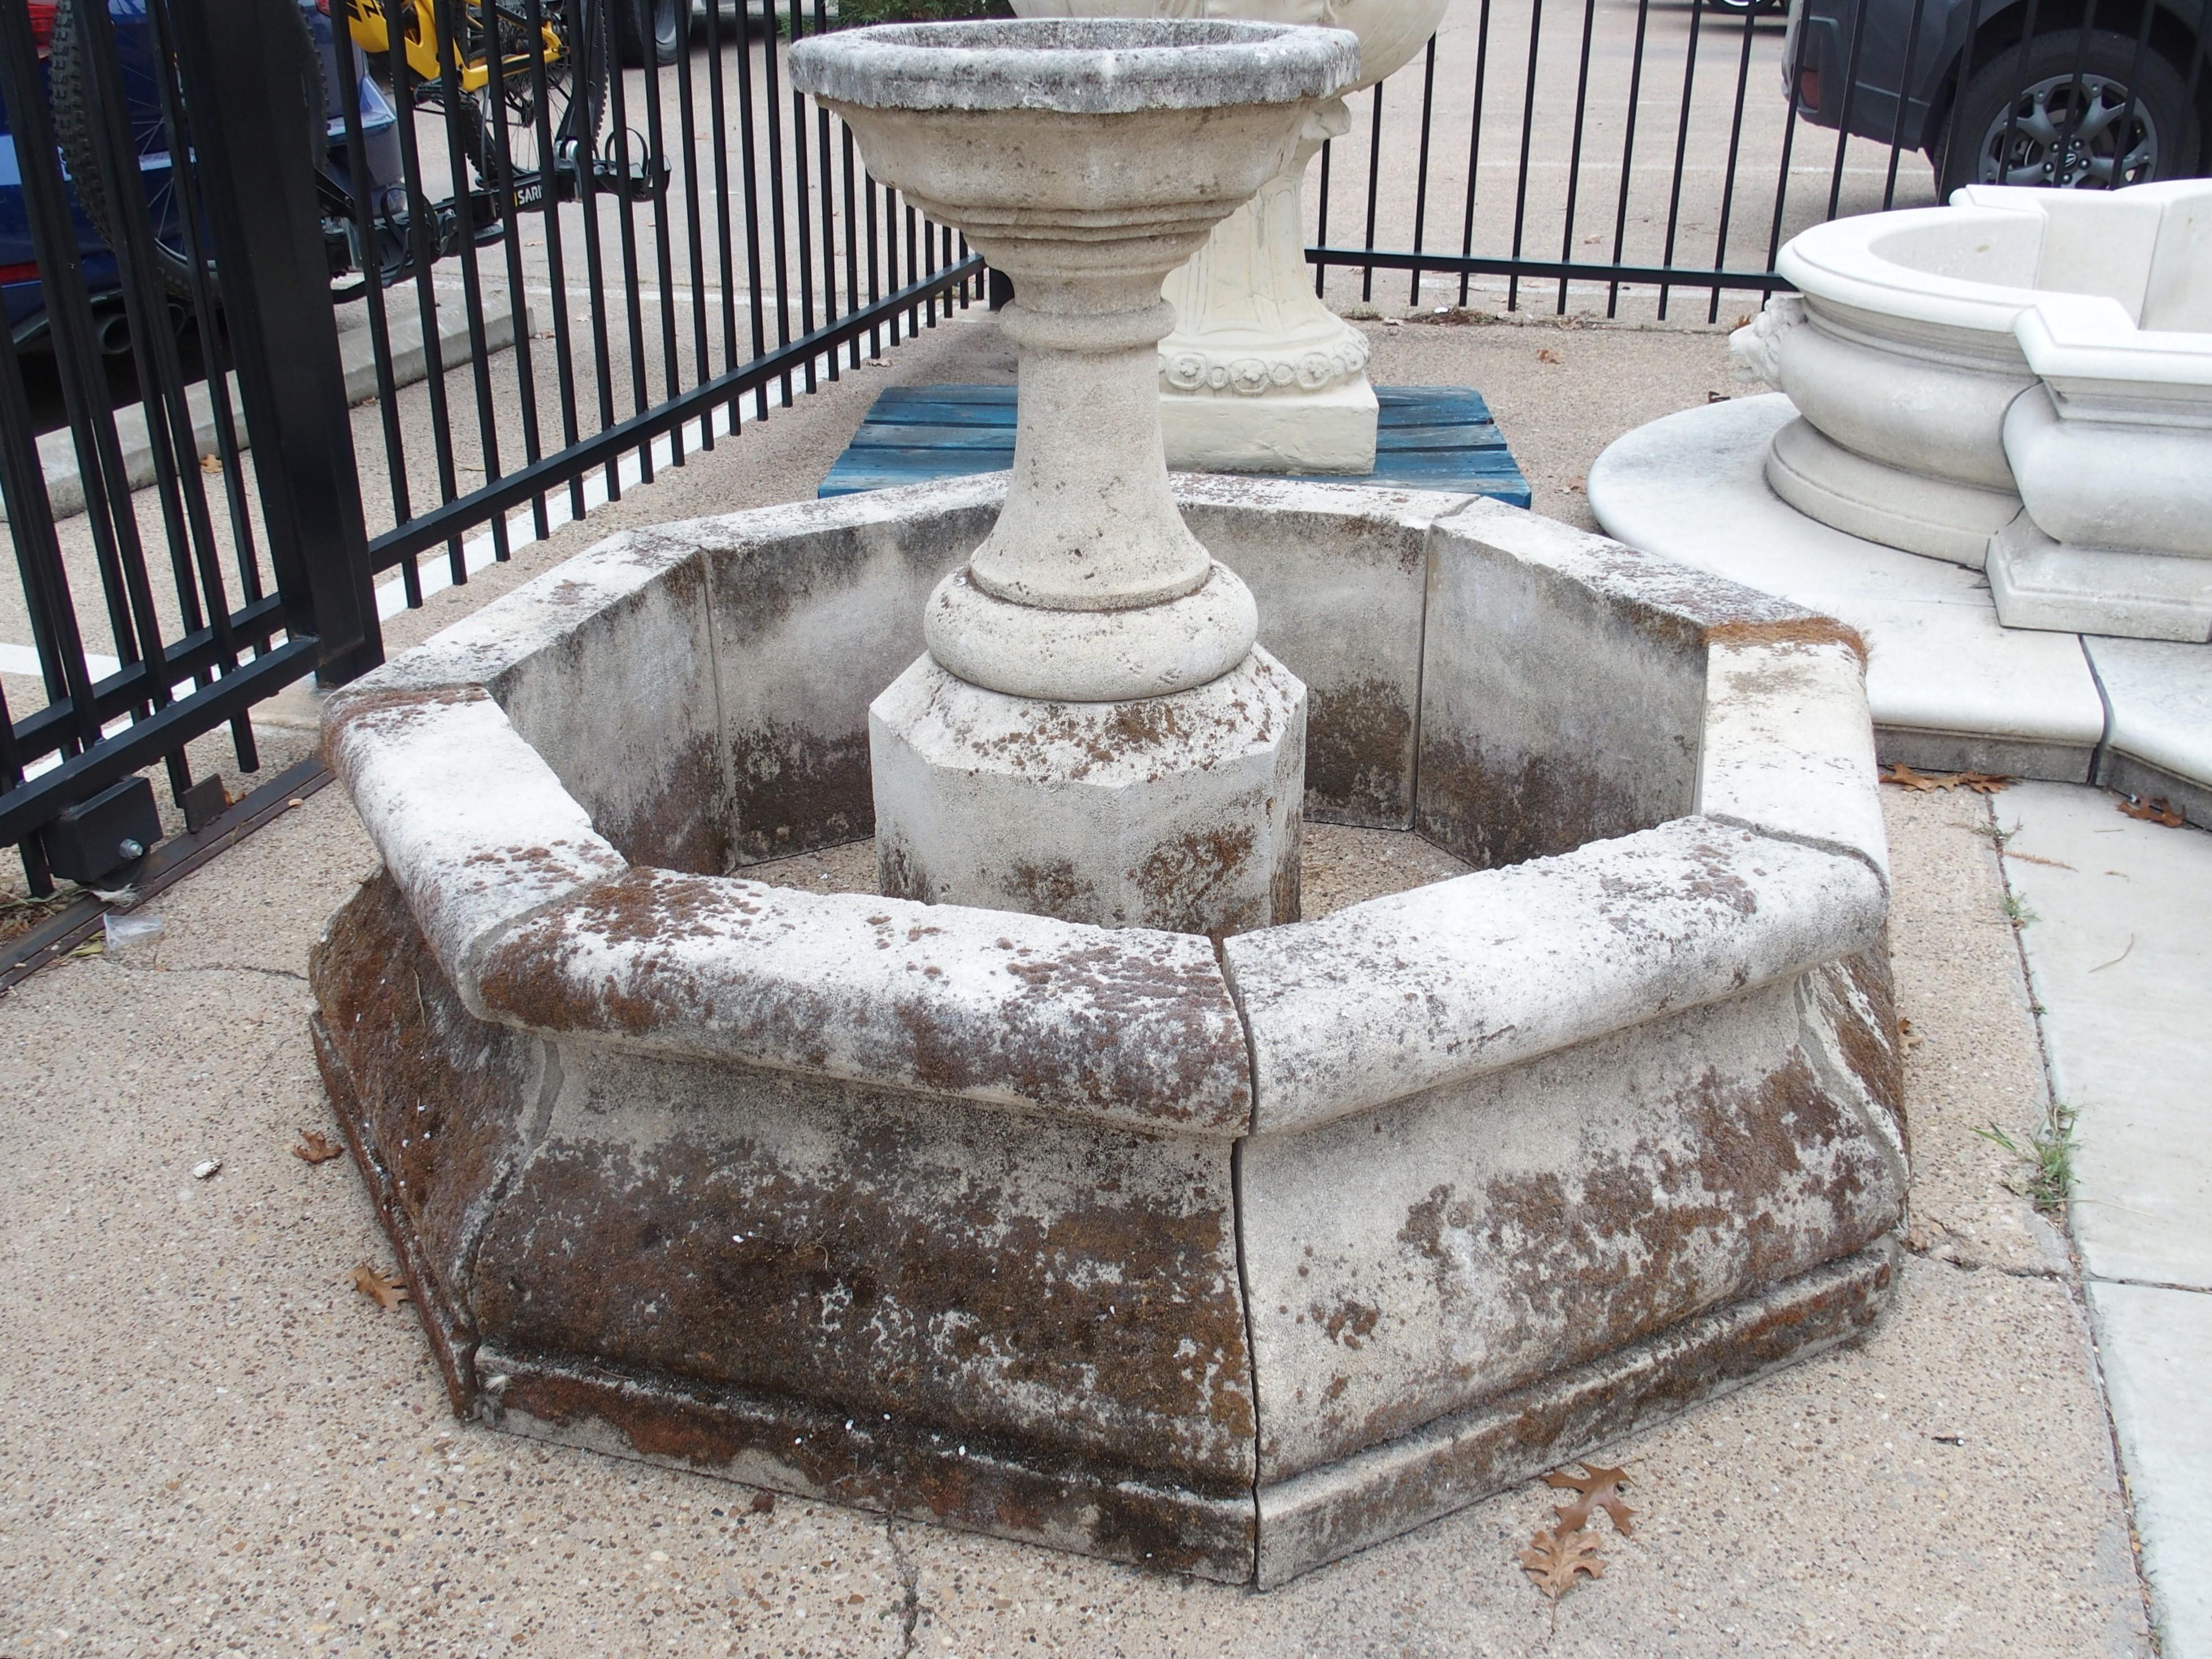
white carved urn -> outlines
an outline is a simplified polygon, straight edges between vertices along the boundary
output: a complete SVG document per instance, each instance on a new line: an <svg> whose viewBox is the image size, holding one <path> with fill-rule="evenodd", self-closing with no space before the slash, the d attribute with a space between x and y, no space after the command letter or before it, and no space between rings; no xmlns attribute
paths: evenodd
<svg viewBox="0 0 2212 1659"><path fill-rule="evenodd" d="M1377 404L1366 372L1370 348L1364 335L1331 312L1316 295L1304 253L1300 194L1304 173L1323 142L1348 130L1349 116L1340 95L1321 106L1310 119L1291 165L1215 229L1206 245L1163 285L1178 322L1159 349L1164 430L1170 466L1214 471L1362 474L1373 471ZM1012 0L1016 11L1029 16L1164 16L1243 19L1334 27L1352 32L1361 42L1361 76L1347 94L1372 85L1408 63L1437 28L1449 0Z"/></svg>

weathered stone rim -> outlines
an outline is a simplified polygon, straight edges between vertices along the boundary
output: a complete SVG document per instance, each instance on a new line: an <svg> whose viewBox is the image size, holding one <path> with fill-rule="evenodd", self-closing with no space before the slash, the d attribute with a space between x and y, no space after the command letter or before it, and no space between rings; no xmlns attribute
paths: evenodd
<svg viewBox="0 0 2212 1659"><path fill-rule="evenodd" d="M1693 811L1622 838L1469 875L1304 922L1240 936L1216 960L1204 939L866 896L798 893L725 877L641 871L607 842L486 690L503 665L478 656L441 675L430 643L334 696L325 714L325 746L437 957L473 1013L541 1035L587 1036L665 1053L808 1071L902 1089L943 1090L918 1036L864 1054L825 1049L803 1010L829 1001L891 1013L910 1035L953 1019L963 971L933 943L963 929L1051 961L1084 960L1104 983L1140 980L1170 963L1182 989L1144 1019L1100 1012L1101 1070L1200 1014L1211 1037L1253 1052L1249 1078L1217 1068L1183 1115L1164 1120L1142 1086L1099 1088L1073 1073L965 1074L951 1091L984 1104L1204 1137L1296 1129L1528 1060L1544 1053L1791 975L1875 940L1887 910L1887 874L1856 637L1827 619L1575 532L1566 558L1549 553L1561 579L1635 609L1705 650L1710 691ZM909 989L895 989L836 959L795 980L763 957L725 993L788 993L784 1010L700 1031L696 996L664 972L652 939L593 927L589 919L643 876L684 887L688 902L751 913L762 930L920 930ZM1322 1069L1346 1089L1298 1080L1313 1056L1273 1055L1253 1035L1246 1004L1297 1000L1300 984L1358 981L1379 935L1442 973L1457 1018L1493 1035L1413 1066L1383 1063L1417 1032L1389 1008L1351 1037L1360 1063ZM591 580L595 558L638 587L711 547L755 550L823 525L895 520L905 511L990 500L1002 477L774 508L615 540L480 611L479 632L556 583ZM1435 925L1437 908L1508 915L1583 878L1613 883L1638 861L1673 893L1692 893L1710 947L1687 955L1659 937L1638 957L1604 927L1587 927L1539 961ZM1372 511L1372 492L1350 486L1274 487L1196 478L1185 500L1297 501ZM1820 677L1844 714L1801 740L1771 684L1778 661ZM1504 545L1542 520L1480 501L1435 520L1431 536L1486 538ZM1544 988L1588 982L1616 987L1602 1011L1566 1015ZM1789 882L1762 883L1762 861L1789 869L1820 904L1792 902ZM527 967L525 936L560 953ZM504 780L494 800L473 785L484 775Z"/></svg>
<svg viewBox="0 0 2212 1659"><path fill-rule="evenodd" d="M1348 31L1230 20L1170 19L1038 19L884 25L807 39L793 46L787 64L793 87L825 100L866 108L963 111L1021 109L1073 114L1109 114L1295 102L1327 96L1357 81L1359 65L1358 40Z"/></svg>

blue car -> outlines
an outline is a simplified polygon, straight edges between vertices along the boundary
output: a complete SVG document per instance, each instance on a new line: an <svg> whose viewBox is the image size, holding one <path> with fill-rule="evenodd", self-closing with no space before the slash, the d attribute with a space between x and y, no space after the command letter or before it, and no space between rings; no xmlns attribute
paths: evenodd
<svg viewBox="0 0 2212 1659"><path fill-rule="evenodd" d="M103 343L119 350L124 343L119 270L111 246L118 201L92 148L87 94L90 65L76 8L88 0L28 0L31 22L52 109L55 134L71 190L72 220L87 284L93 295ZM132 139L162 281L174 296L188 294L190 274L175 168L162 123L155 35L144 0L107 0ZM46 333L45 300L22 187L20 161L4 102L0 102L0 314L19 344L34 343ZM334 92L338 65L326 0L303 0L297 11L301 75L319 80L325 121L318 167L330 187L324 211L355 196L340 107ZM356 59L358 104L372 193L389 194L402 175L395 112L361 59ZM355 261L342 215L329 221L334 276Z"/></svg>

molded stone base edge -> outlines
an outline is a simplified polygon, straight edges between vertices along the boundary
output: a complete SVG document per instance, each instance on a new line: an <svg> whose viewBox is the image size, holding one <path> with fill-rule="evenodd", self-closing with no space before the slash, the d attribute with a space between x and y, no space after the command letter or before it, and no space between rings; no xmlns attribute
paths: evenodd
<svg viewBox="0 0 2212 1659"><path fill-rule="evenodd" d="M1208 1495L1132 1472L1076 1460L1041 1460L1031 1448L842 1412L813 1403L601 1366L586 1360L506 1352L488 1341L477 1351L484 1421L510 1432L882 1513L1228 1583L1250 1582L1255 1557L1254 1502L1249 1490Z"/></svg>
<svg viewBox="0 0 2212 1659"><path fill-rule="evenodd" d="M2100 754L2094 781L2097 785L2142 799L2164 799L2191 823L2212 829L2212 790L2199 781L2110 748Z"/></svg>
<svg viewBox="0 0 2212 1659"><path fill-rule="evenodd" d="M1984 566L1990 538L2021 511L2018 495L1905 471L1843 448L1801 416L1775 433L1765 465L1765 477L1776 495L1809 518L1866 540L1976 568Z"/></svg>
<svg viewBox="0 0 2212 1659"><path fill-rule="evenodd" d="M353 1077L319 1013L310 1013L309 1030L319 1069L352 1158L368 1189L379 1219L398 1258L398 1275L422 1323L456 1418L466 1418L479 1393L474 1363L476 1333L442 1294L436 1277L424 1260L392 1172L380 1157L367 1130L369 1120Z"/></svg>
<svg viewBox="0 0 2212 1659"><path fill-rule="evenodd" d="M1260 1489L1258 1585L1270 1589L1313 1568L1420 1526L1624 1436L1665 1420L1696 1403L1867 1332L1883 1311L1895 1284L1897 1247L1893 1235L1850 1256L1668 1328L1642 1341L1343 1461Z"/></svg>
<svg viewBox="0 0 2212 1659"><path fill-rule="evenodd" d="M2046 536L2024 513L1989 540L1986 569L1997 617L2009 627L2194 643L2212 641L2212 558L2073 544Z"/></svg>
<svg viewBox="0 0 2212 1659"><path fill-rule="evenodd" d="M1987 732L1971 732L1879 725L1875 727L1876 753L1881 764L1900 762L1919 771L1977 771L2052 781L2089 782L2097 751L2094 744L2061 744Z"/></svg>
<svg viewBox="0 0 2212 1659"><path fill-rule="evenodd" d="M1168 462L1176 471L1364 476L1374 472L1377 449L1378 399L1364 374L1352 380L1311 392L1292 389L1249 396L1231 392L1187 391L1164 386L1159 404Z"/></svg>

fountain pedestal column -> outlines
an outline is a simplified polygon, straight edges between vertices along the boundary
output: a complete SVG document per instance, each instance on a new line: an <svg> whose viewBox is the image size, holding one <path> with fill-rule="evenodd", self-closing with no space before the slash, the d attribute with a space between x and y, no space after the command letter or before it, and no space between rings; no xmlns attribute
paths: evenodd
<svg viewBox="0 0 2212 1659"><path fill-rule="evenodd" d="M1191 536L1169 492L1157 383L1158 347L1176 320L1159 286L1220 222L1285 167L1315 106L1357 73L1357 47L1349 34L1257 23L1042 22L884 28L822 38L792 54L792 76L853 126L871 169L1013 276L1019 299L1004 318L1020 355L1017 450L1006 506L988 539L932 595L924 615L928 651L871 707L871 753L881 886L888 896L1054 915L1072 921L1224 935L1297 919L1306 693L1303 684L1255 645L1258 613L1248 588Z"/></svg>

